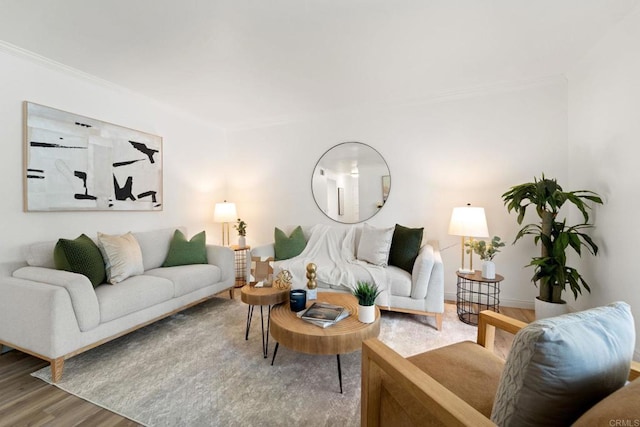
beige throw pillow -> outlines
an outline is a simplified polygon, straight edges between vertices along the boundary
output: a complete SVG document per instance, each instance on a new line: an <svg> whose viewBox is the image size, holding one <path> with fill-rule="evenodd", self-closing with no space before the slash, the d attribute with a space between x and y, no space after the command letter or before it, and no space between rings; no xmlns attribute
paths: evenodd
<svg viewBox="0 0 640 427"><path fill-rule="evenodd" d="M361 235L357 251L357 259L379 266L386 267L388 262L390 248L395 227L383 228L379 228L373 227L365 223Z"/></svg>
<svg viewBox="0 0 640 427"><path fill-rule="evenodd" d="M107 280L110 284L116 284L123 281L128 277L143 274L144 270L141 249L135 237L130 232L121 236L98 233L98 237L99 247L103 255L106 264Z"/></svg>

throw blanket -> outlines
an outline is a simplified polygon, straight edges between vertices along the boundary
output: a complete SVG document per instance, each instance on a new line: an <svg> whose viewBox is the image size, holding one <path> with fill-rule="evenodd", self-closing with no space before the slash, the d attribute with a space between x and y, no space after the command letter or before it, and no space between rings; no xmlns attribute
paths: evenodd
<svg viewBox="0 0 640 427"><path fill-rule="evenodd" d="M311 230L311 234L306 246L302 253L296 257L287 260L279 261L278 270L288 270L292 275L293 283L302 283L306 287L306 266L312 262L317 265L316 280L331 285L342 285L354 290L358 280L373 282L382 291L376 301L378 305L389 306L388 290L389 286L387 273L385 268L360 261L355 258L355 227L339 227L317 224Z"/></svg>

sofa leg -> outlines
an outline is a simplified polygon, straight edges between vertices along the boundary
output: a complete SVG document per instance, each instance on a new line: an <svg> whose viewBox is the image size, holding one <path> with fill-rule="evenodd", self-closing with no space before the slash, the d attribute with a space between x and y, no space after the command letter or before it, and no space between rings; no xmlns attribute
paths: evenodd
<svg viewBox="0 0 640 427"><path fill-rule="evenodd" d="M64 367L64 358L60 357L55 359L51 361L51 374L52 382L54 383L58 382L61 378L63 373Z"/></svg>
<svg viewBox="0 0 640 427"><path fill-rule="evenodd" d="M436 327L439 332L440 331L442 330L443 315L441 313L437 313L436 315L435 313Z"/></svg>

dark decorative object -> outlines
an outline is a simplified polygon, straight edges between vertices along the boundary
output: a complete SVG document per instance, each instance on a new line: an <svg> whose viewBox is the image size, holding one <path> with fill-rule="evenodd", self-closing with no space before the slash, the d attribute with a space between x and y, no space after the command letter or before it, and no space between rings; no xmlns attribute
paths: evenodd
<svg viewBox="0 0 640 427"><path fill-rule="evenodd" d="M306 305L306 290L302 289L290 290L290 307L292 311L297 312L301 311L301 310L305 309Z"/></svg>

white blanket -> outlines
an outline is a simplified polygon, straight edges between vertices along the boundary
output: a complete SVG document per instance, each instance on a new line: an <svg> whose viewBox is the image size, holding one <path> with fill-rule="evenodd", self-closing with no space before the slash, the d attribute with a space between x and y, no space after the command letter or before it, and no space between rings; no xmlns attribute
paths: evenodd
<svg viewBox="0 0 640 427"><path fill-rule="evenodd" d="M306 275L306 266L312 262L317 265L316 280L331 285L342 285L354 290L358 280L365 280L376 284L381 291L380 295L376 300L376 304L384 306L389 306L388 289L388 276L385 268L373 265L356 259L355 234L355 227L340 227L317 224L311 230L311 234L305 248L301 254L291 259L280 261L278 265L279 270L288 270L292 275L294 287L306 287L307 280Z"/></svg>

